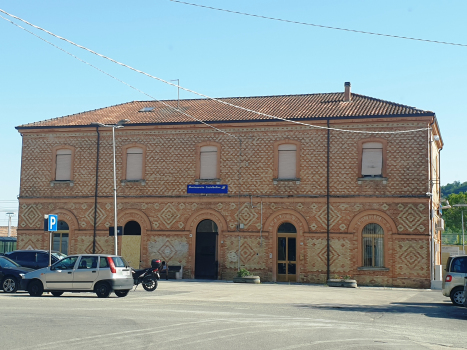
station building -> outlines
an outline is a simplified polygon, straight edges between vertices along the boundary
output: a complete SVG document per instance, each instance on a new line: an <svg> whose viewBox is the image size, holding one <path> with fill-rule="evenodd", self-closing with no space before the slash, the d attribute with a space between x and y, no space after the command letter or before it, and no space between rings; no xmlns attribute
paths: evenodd
<svg viewBox="0 0 467 350"><path fill-rule="evenodd" d="M19 200L18 249L48 249L50 236L42 230L44 214L59 214L59 230L53 236L53 247L67 254L82 253L113 253L115 240L108 232L114 227L113 170L113 147L112 128L95 124L115 124L121 120L130 120L115 130L118 226L123 227L123 235L118 237L118 250L135 268L149 266L151 259L159 258L171 265L183 266L183 278L232 279L240 268L245 268L265 281L323 283L336 276L350 276L361 285L401 286L427 288L432 280L440 279L439 154L443 144L434 112L352 93L348 82L344 92L278 96L223 98L218 101L207 99L191 99L176 101L137 101L19 126L22 137L21 182Z"/></svg>

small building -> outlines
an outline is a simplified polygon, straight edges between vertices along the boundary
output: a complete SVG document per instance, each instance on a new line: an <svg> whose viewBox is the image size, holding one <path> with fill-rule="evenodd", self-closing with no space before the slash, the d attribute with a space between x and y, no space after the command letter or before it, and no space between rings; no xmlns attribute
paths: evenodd
<svg viewBox="0 0 467 350"><path fill-rule="evenodd" d="M278 96L222 98L222 102L206 99L191 99L176 101L137 101L19 126L23 143L18 234L18 248L48 248L50 235L43 232L42 222L44 214L58 214L60 230L53 235L53 248L66 253L110 253L114 251L114 239L108 232L114 227L113 170L113 148L112 129L94 123L113 124L128 118L123 128L115 129L118 226L122 227L123 235L118 237L118 251L135 267L149 267L151 259L158 258L183 267L183 278L232 279L240 267L246 268L266 281L324 283L328 277L350 275L362 285L429 287L440 262L439 209L439 152L443 145L435 113L350 92L350 84L346 83L345 92Z"/></svg>

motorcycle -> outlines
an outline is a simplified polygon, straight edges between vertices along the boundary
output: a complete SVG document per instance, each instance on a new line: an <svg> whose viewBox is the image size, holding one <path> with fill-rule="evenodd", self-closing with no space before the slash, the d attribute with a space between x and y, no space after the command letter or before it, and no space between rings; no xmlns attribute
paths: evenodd
<svg viewBox="0 0 467 350"><path fill-rule="evenodd" d="M151 268L136 270L132 269L132 275L134 280L135 290L140 283L143 287L146 291L153 291L157 288L160 277L159 270L161 262L160 260L153 259L151 262Z"/></svg>

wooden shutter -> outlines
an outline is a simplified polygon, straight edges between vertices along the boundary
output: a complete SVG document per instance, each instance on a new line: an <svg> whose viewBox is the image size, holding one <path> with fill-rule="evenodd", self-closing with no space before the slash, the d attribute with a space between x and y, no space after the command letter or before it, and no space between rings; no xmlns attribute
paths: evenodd
<svg viewBox="0 0 467 350"><path fill-rule="evenodd" d="M139 180L143 179L143 150L138 147L127 148L126 178L126 180Z"/></svg>
<svg viewBox="0 0 467 350"><path fill-rule="evenodd" d="M218 151L216 146L202 146L200 152L200 179L213 179L217 178L217 151Z"/></svg>
<svg viewBox="0 0 467 350"><path fill-rule="evenodd" d="M296 166L297 164L296 145L290 144L283 144L278 146L278 179L295 179L297 176Z"/></svg>
<svg viewBox="0 0 467 350"><path fill-rule="evenodd" d="M56 153L56 168L55 181L67 181L71 180L72 151L68 149L59 149Z"/></svg>
<svg viewBox="0 0 467 350"><path fill-rule="evenodd" d="M383 151L381 143L373 142L370 142L363 144L362 155L362 176L382 176L383 155L382 152Z"/></svg>

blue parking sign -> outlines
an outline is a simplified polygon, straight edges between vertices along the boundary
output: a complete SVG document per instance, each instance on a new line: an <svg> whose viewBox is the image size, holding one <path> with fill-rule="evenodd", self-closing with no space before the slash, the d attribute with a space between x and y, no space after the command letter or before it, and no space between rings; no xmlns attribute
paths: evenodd
<svg viewBox="0 0 467 350"><path fill-rule="evenodd" d="M48 217L48 230L49 232L53 232L57 231L58 223L58 216L56 215L49 214Z"/></svg>

